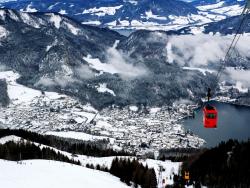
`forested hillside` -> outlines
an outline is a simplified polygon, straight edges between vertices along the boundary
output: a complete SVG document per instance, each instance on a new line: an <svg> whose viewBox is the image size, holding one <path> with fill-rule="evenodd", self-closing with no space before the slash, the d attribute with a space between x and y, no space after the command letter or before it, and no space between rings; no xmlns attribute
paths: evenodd
<svg viewBox="0 0 250 188"><path fill-rule="evenodd" d="M105 156L123 156L132 155L128 153L123 151L115 151L111 148L107 148L105 144L106 140L102 140L98 142L86 142L74 140L68 140L60 139L59 137L42 135L33 132L22 130L18 130L0 129L0 138L11 135L14 135L30 141L49 146L56 148L60 150L69 152L70 153L85 155L92 156L104 157Z"/></svg>
<svg viewBox="0 0 250 188"><path fill-rule="evenodd" d="M184 163L183 167L183 171L190 171L191 180L196 182L200 182L201 184L212 188L227 187L250 187L250 141L240 143L235 140L230 140L227 142L223 142L216 147L212 149L207 150L199 156L194 157L189 159L188 161Z"/></svg>
<svg viewBox="0 0 250 188"><path fill-rule="evenodd" d="M40 147L28 142L27 143L23 142L19 143L18 144L12 141L5 143L4 145L0 144L0 159L4 159L14 161L18 161L32 159L43 159L60 161L75 164L80 165L80 161L75 161L60 153L55 151L55 150L45 147L41 149Z"/></svg>
<svg viewBox="0 0 250 188"><path fill-rule="evenodd" d="M22 161L27 160L41 159L46 160L60 161L64 162L78 165L97 170L102 171L108 172L115 176L119 177L121 181L125 183L130 186L133 185L136 187L140 186L143 188L157 188L157 180L155 170L152 168L148 168L148 166L144 165L140 162L134 157L131 159L125 157L121 158L115 157L110 167L102 166L98 164L84 164L84 162L74 158L75 154L83 154L99 156L120 155L128 155L128 153L122 152L116 152L110 149L106 148L101 149L93 143L74 143L74 140L62 140L59 138L52 136L44 136L34 133L22 130L7 130L0 129L0 159L3 159L13 161L19 161L22 165ZM57 150L57 147L68 151L72 156L62 152L61 150Z"/></svg>

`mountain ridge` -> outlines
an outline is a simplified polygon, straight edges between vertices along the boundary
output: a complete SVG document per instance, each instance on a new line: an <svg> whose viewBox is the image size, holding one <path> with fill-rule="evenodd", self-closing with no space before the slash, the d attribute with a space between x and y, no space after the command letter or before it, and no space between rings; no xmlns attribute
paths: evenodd
<svg viewBox="0 0 250 188"><path fill-rule="evenodd" d="M136 51L137 55L133 56L130 51L133 48L128 46L130 38L124 37L112 31L81 25L66 17L51 13L28 14L11 10L1 10L4 17L0 17L0 25L5 31L6 36L3 37L0 42L0 64L15 70L22 76L17 81L28 86L43 90L51 90L75 96L79 98L84 102L91 102L97 108L104 107L114 104L120 105L137 104L143 104L158 105L177 100L181 97L185 98L189 96L188 92L179 92L187 83L183 82L178 82L174 73L179 71L178 78L182 74L190 74L182 70L178 66L166 63L165 55L160 55L165 49L165 44L158 40L158 35L153 32L146 36L143 31L139 31L141 34L133 39L139 42L133 46L139 45ZM145 51L148 55L140 59L143 48L147 48L151 43L160 45L154 49ZM167 89L171 84L166 80L171 79L176 79L176 83L180 87L174 87L170 90ZM157 85L163 85L164 87L157 86L160 90L155 94L150 87L155 87L155 80ZM150 39L151 35L156 37L149 43L142 40L144 36ZM105 91L114 91L114 93L110 92L97 92L100 86L106 88ZM199 79L204 79L202 74L198 74ZM114 45L116 41L120 41L117 45L117 49ZM184 94L180 96L175 95L176 92ZM147 91L148 96L141 96ZM165 32L163 38L167 39ZM169 102L165 99L171 99Z"/></svg>
<svg viewBox="0 0 250 188"><path fill-rule="evenodd" d="M109 1L101 1L97 0L93 1L88 0L83 2L78 0L73 0L66 2L45 0L47 1L38 0L34 1L30 0L28 1L20 1L0 3L2 7L10 8L21 11L28 12L58 12L64 15L67 15L84 24L88 24L103 27L107 27L118 30L121 29L137 29L162 30L175 30L189 25L207 23L221 20L232 15L237 15L242 8L242 3L235 0L230 0L235 3L228 3L222 4L219 8L215 6L215 10L211 9L205 5L201 6L196 5L195 2L186 2L175 0L168 1L158 0L151 1L147 0L139 1L125 1L121 0ZM237 11L229 11L233 5L237 7Z"/></svg>

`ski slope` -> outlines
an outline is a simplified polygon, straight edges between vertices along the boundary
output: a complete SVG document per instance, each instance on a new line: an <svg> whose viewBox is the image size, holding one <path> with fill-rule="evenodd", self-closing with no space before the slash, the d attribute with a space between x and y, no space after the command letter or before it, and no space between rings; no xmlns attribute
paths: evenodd
<svg viewBox="0 0 250 188"><path fill-rule="evenodd" d="M178 174L182 164L181 162L172 162L168 160L164 161L149 159L141 159L138 161L144 165L144 166L148 166L150 168L154 168L154 169L156 173L157 179L161 178L160 182L162 182L162 179L165 179L167 185L172 185L173 183L173 179L169 177L173 177L173 174ZM106 167L110 170L113 159L114 160L116 156L104 157L95 157L83 155L75 155L73 158L76 161L80 161L81 165L84 166L92 164L95 166L99 165L102 167ZM21 139L23 138L15 136L13 135L12 135L0 138L0 144L5 144L8 142L12 141L17 143L22 141L24 142L28 142L26 139ZM33 142L29 142L34 144L42 149L43 148L49 148L55 151L56 152L61 154L71 159L72 157L72 153L70 153L56 149L56 148L51 147L41 144ZM129 157L125 156L121 156L117 158L129 159L132 160L137 158L132 156ZM159 175L160 165L164 170L161 177L159 177ZM1 159L0 162L0 168L2 171L1 163ZM0 182L1 180L1 170L0 172Z"/></svg>
<svg viewBox="0 0 250 188"><path fill-rule="evenodd" d="M83 167L61 162L42 160L31 160L23 161L20 165L20 163L2 160L0 160L0 177L1 187L6 188L45 188L43 187L52 188L68 188L72 187L77 188L97 188L101 187L106 188L129 188L123 183L119 179L107 173L95 170L90 169Z"/></svg>

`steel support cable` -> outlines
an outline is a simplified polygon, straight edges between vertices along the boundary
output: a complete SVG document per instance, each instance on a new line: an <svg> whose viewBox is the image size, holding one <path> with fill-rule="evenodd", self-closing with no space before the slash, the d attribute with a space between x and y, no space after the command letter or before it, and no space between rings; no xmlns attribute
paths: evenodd
<svg viewBox="0 0 250 188"><path fill-rule="evenodd" d="M243 17L235 34L233 40L230 45L220 67L219 68L212 84L211 90L216 90L217 84L218 83L221 76L222 71L226 65L227 63L227 62L231 56L232 52L232 48L233 50L236 46L241 36L240 31L244 28L244 24L247 17L247 15L249 12L249 10L248 9L245 13L245 8L241 15L242 17L243 15Z"/></svg>
<svg viewBox="0 0 250 188"><path fill-rule="evenodd" d="M234 50L239 40L242 35L243 34L240 34L241 29L245 28L241 26L244 26L245 20L245 18L240 26L240 31L239 29L238 33L236 33L234 38L229 48L223 61L222 62L222 63L219 69L218 70L217 75L216 73L215 81L218 81L214 83L217 83L219 81L222 71L226 65L231 56L233 52L233 48Z"/></svg>
<svg viewBox="0 0 250 188"><path fill-rule="evenodd" d="M236 48L236 46L238 43L241 37L242 35L243 37L243 33L241 33L242 29L246 27L245 26L247 22L246 23L247 14L249 14L250 10L248 10L245 15L245 18L244 16L243 22L240 29L238 33L237 40L236 38L235 42L232 47L231 50ZM232 50L230 54L229 52L227 56L228 58L224 60L224 64L221 71L217 74L217 78L219 81L220 75L221 77L221 72L226 64L227 61L231 56L233 52Z"/></svg>

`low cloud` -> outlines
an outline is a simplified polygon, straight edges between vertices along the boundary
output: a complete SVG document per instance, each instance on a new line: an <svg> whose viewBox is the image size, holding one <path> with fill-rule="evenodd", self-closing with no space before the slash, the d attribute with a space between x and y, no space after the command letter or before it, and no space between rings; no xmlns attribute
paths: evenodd
<svg viewBox="0 0 250 188"><path fill-rule="evenodd" d="M167 42L168 40L168 36L164 33L166 32L157 31L155 32L151 32L150 35L150 37L145 41L149 43L150 42Z"/></svg>
<svg viewBox="0 0 250 188"><path fill-rule="evenodd" d="M170 37L169 42L171 45L171 49L169 49L169 43L167 47L168 49L167 55L175 62L182 66L187 65L193 67L199 67L206 66L213 63L221 63L221 60L223 60L233 38L233 35L225 36L215 35L202 34L198 35L188 35L174 36ZM243 35L237 44L236 48L239 54L244 57L250 57L250 36Z"/></svg>
<svg viewBox="0 0 250 188"><path fill-rule="evenodd" d="M90 79L94 77L95 75L95 73L90 69L88 65L81 65L75 69L75 74L81 79Z"/></svg>
<svg viewBox="0 0 250 188"><path fill-rule="evenodd" d="M122 78L127 79L131 79L142 76L146 75L148 72L147 68L144 65L140 64L134 65L130 63L133 62L130 58L121 52L116 49L118 42L116 42L113 47L109 48L107 51L107 63L109 64L110 68L116 71Z"/></svg>
<svg viewBox="0 0 250 188"><path fill-rule="evenodd" d="M44 77L40 78L38 82L35 83L36 88L37 87L41 86L48 87L53 87L57 86L64 87L68 86L68 85L73 83L77 81L76 80L70 77L66 76L56 76L52 78Z"/></svg>
<svg viewBox="0 0 250 188"><path fill-rule="evenodd" d="M178 105L182 104L191 105L189 104L194 104L194 102L190 100L186 99L180 99L174 102L174 104Z"/></svg>
<svg viewBox="0 0 250 188"><path fill-rule="evenodd" d="M240 82L242 83L244 87L248 87L249 89L250 85L250 70L242 70L231 68L227 68L226 71L227 75L232 79L232 81L236 82Z"/></svg>
<svg viewBox="0 0 250 188"><path fill-rule="evenodd" d="M4 65L0 65L0 72L8 70L8 68Z"/></svg>
<svg viewBox="0 0 250 188"><path fill-rule="evenodd" d="M44 77L40 78L38 82L35 83L35 86L40 86L51 87L56 85L56 83L50 78L49 78Z"/></svg>

